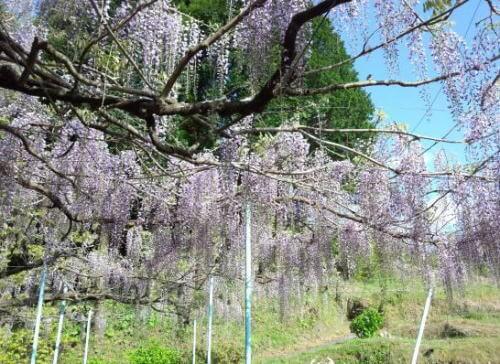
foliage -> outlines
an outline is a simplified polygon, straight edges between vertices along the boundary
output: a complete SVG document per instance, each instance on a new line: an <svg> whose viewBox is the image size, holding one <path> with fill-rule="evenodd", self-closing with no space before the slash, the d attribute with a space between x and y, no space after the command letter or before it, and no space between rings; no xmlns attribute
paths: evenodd
<svg viewBox="0 0 500 364"><path fill-rule="evenodd" d="M31 354L32 350L32 346L33 334L31 330L23 329L16 329L9 333L3 329L0 332L0 363L5 364L16 364L27 361ZM37 362L43 364L51 362L52 349L50 341L45 338L40 339L37 354Z"/></svg>
<svg viewBox="0 0 500 364"><path fill-rule="evenodd" d="M341 93L332 93L310 97L306 100L296 97L283 97L270 104L269 111L257 122L258 126L277 126L282 125L284 121L294 120L297 124L326 129L332 128L369 129L374 127L372 120L374 109L372 102L368 93L360 89L351 89ZM343 42L340 37L333 29L331 21L325 17L312 22L313 31L310 57L307 64L308 70L313 70L344 61L350 57L347 53ZM322 87L335 83L345 83L358 81L358 76L352 64L349 62L332 70L310 75L305 80L305 86L312 88ZM357 133L324 133L323 138L329 141L351 147L359 146L362 141L369 142L374 135L368 132ZM341 150L335 150L338 154L331 155L335 158L355 157ZM312 143L312 150L318 147L318 143Z"/></svg>
<svg viewBox="0 0 500 364"><path fill-rule="evenodd" d="M432 10L433 15L439 14L451 6L455 3L455 1L449 0L427 0L423 3L423 7L424 11L430 11Z"/></svg>
<svg viewBox="0 0 500 364"><path fill-rule="evenodd" d="M131 352L129 356L131 364L181 364L181 356L180 352L174 349L170 348L162 347L157 343L151 343L146 346L144 346Z"/></svg>
<svg viewBox="0 0 500 364"><path fill-rule="evenodd" d="M227 21L229 14L228 3L224 0L176 0L172 2L177 5L180 10L200 20L206 24L215 27L220 26ZM235 3L232 10L233 15L239 10L235 7L239 5Z"/></svg>
<svg viewBox="0 0 500 364"><path fill-rule="evenodd" d="M212 348L211 358L211 362L215 364L236 363L240 363L244 358L244 353L240 345L233 342L220 342ZM197 356L198 360L202 362L206 362L206 348L199 348L197 351Z"/></svg>
<svg viewBox="0 0 500 364"><path fill-rule="evenodd" d="M361 347L357 350L353 350L352 353L356 359L357 363L364 364L383 364L390 363L392 355L391 354L391 346L387 344L383 343L376 347L372 347L367 350Z"/></svg>
<svg viewBox="0 0 500 364"><path fill-rule="evenodd" d="M342 93L332 93L327 95L310 97L307 101L308 107L304 108L304 100L292 97L282 97L270 104L268 112L258 119L256 125L264 127L283 125L284 121L294 120L301 124L315 127L332 128L373 128L371 118L374 110L370 97L365 91L358 89L352 89ZM313 31L311 48L307 68L314 69L345 60L348 56L339 35L335 33L330 20L326 19L316 19L312 24ZM181 10L207 24L222 24L230 14L225 0L210 1L210 6L206 4L207 0L176 1ZM229 60L229 72L226 82L225 91L232 95L236 93L243 95L248 94L250 75L247 58L240 52L231 52ZM321 73L307 78L306 85L311 88L325 86L334 82L342 83L358 81L357 74L351 63L347 63L337 69ZM214 136L200 131L204 126L192 120L184 120L177 127L176 134L179 140L188 145L192 145L196 140L208 148L213 147L215 142ZM199 67L198 98L216 95L218 86L213 76L216 71L214 64ZM335 142L342 142L349 146L358 145L361 140L369 141L372 135L368 133L336 133L325 136L329 140ZM239 9L233 7L232 14L236 13ZM345 155L342 151L338 151L341 156Z"/></svg>
<svg viewBox="0 0 500 364"><path fill-rule="evenodd" d="M350 325L351 331L361 338L368 338L373 336L383 325L384 320L382 314L373 308L366 308L361 314L354 318Z"/></svg>

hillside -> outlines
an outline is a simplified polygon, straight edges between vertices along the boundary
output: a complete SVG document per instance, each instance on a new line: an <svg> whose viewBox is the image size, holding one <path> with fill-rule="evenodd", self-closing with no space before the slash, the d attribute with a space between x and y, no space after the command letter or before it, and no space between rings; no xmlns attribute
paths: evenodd
<svg viewBox="0 0 500 364"><path fill-rule="evenodd" d="M335 301L335 296L307 297L305 301L292 305L287 315L282 321L276 302L260 301L254 303L253 344L255 363L330 363L329 358L336 363L408 363L411 357L426 294L422 286L392 283L386 292L386 303L384 307L384 325L373 338L357 339L349 330L349 322L346 316L347 300L359 299L363 304L378 307L381 301L380 290L376 283L344 282L338 293L342 299ZM457 293L451 304L442 290L438 288L433 299L421 349L420 363L500 363L500 289L485 283L476 283ZM164 363L160 361L132 361L133 353L139 350L153 355L156 350L173 350L179 353L180 363L191 363L192 327L181 328L176 325L173 316L152 311L146 313L121 305L105 303L101 318L107 324L102 336L93 333L90 342L89 364ZM244 328L240 317L224 317L223 313L215 311L212 363L243 363ZM75 363L80 361L83 353L83 326L67 318L63 338L61 363ZM25 355L29 354L29 330L23 336L18 334L9 338L2 334L0 363L15 364ZM43 326L39 363L50 363L52 352L50 345L54 342L56 323L53 319ZM206 314L200 311L198 320L197 347L198 363L206 361ZM56 308L50 309L55 314Z"/></svg>

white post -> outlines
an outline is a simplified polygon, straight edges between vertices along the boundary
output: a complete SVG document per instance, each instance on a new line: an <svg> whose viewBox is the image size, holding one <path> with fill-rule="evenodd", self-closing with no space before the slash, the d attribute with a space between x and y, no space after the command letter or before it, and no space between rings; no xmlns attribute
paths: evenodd
<svg viewBox="0 0 500 364"><path fill-rule="evenodd" d="M91 322L92 313L92 309L90 309L88 313L87 325L86 330L85 347L84 351L83 364L87 364L88 351L90 334Z"/></svg>
<svg viewBox="0 0 500 364"><path fill-rule="evenodd" d="M53 364L57 364L58 360L60 344L62 335L62 331L64 318L66 306L66 302L67 301L63 300L60 305L59 319L58 324L56 339L56 341L54 351ZM67 287L65 284L63 290L63 295L65 295L67 291Z"/></svg>
<svg viewBox="0 0 500 364"><path fill-rule="evenodd" d="M252 264L251 229L251 206L249 201L246 205L245 222L246 227L245 230L245 364L251 364L251 308L252 286Z"/></svg>
<svg viewBox="0 0 500 364"><path fill-rule="evenodd" d="M212 327L213 305L213 277L210 277L209 282L209 295L208 316L208 320L207 341L207 364L211 364L211 347L212 331Z"/></svg>
<svg viewBox="0 0 500 364"><path fill-rule="evenodd" d="M46 267L44 264L40 281L38 300L37 306L35 326L34 333L32 348L31 360L30 363L35 364L36 363L36 359L38 346L40 327L42 315L44 298L45 287L46 275Z"/></svg>
<svg viewBox="0 0 500 364"><path fill-rule="evenodd" d="M196 362L196 335L197 323L196 318L193 323L193 343L192 364L195 364Z"/></svg>
<svg viewBox="0 0 500 364"><path fill-rule="evenodd" d="M428 295L426 301L423 314L421 320L420 326L414 350L412 359L411 364L417 364L417 362L420 346L424 331L426 320L429 312L433 291L432 285L429 289Z"/></svg>

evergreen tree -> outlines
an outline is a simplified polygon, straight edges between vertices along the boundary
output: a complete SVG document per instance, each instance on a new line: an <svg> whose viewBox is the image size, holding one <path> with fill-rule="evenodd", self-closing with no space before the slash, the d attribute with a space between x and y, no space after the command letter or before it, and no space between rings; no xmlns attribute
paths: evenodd
<svg viewBox="0 0 500 364"><path fill-rule="evenodd" d="M285 97L275 101L271 104L269 112L261 121L261 126L280 126L283 120L289 120L296 119L302 125L325 128L348 128L365 129L373 127L372 118L374 108L368 93L362 89L350 89L339 92L334 92L323 95L310 96L307 100L303 98ZM308 69L312 70L333 64L339 63L349 58L340 36L334 31L331 22L326 18L314 20L310 57L308 61ZM334 83L358 82L358 75L352 64L347 63L332 70L309 75L303 82L305 87L312 88L322 87ZM360 140L370 140L371 133L331 133L321 136L326 140L352 147Z"/></svg>
<svg viewBox="0 0 500 364"><path fill-rule="evenodd" d="M276 127L282 125L283 121L295 120L302 125L325 128L345 128L368 129L373 127L372 118L374 108L369 95L364 89L356 88L336 93L334 92L323 95L311 96L304 102L304 98L286 97L279 98L271 103L267 111L258 117L257 126L264 127ZM310 49L307 53L309 70L315 69L343 61L349 58L343 42L334 30L330 20L326 18L313 20ZM202 21L207 25L223 24L230 15L226 0L179 0L177 4L184 12ZM228 97L232 97L236 92L240 96L250 95L248 71L245 67L244 57L235 51L231 56L230 73L225 92ZM333 70L319 73L309 76L303 81L307 87L313 88L325 86L334 83L355 82L359 80L358 75L351 63L347 63ZM216 95L218 91L214 79L215 67L206 66L200 70L199 98ZM330 133L322 137L330 141L353 147L361 140L369 141L374 134L358 132L354 133ZM179 135L189 143L200 138L196 121L190 120L184 120L180 126ZM342 157L347 156L340 150L336 151ZM209 140L207 147L214 142ZM219 121L223 125L225 121Z"/></svg>

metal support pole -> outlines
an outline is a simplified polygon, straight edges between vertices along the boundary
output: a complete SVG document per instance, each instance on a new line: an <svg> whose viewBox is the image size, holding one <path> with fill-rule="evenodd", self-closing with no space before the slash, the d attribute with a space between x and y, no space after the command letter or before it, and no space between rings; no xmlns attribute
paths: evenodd
<svg viewBox="0 0 500 364"><path fill-rule="evenodd" d="M197 323L196 318L193 323L193 341L192 358L192 364L195 364L196 362L196 335Z"/></svg>
<svg viewBox="0 0 500 364"><path fill-rule="evenodd" d="M91 322L92 313L92 309L90 309L88 313L87 325L86 330L85 347L84 351L83 364L87 364L88 351L90 334Z"/></svg>
<svg viewBox="0 0 500 364"><path fill-rule="evenodd" d="M429 289L428 295L426 301L423 314L421 320L420 326L414 350L412 359L411 364L417 364L417 362L420 346L424 331L426 320L429 312L433 291L432 285Z"/></svg>
<svg viewBox="0 0 500 364"><path fill-rule="evenodd" d="M251 364L251 310L252 288L252 258L251 235L251 204L247 201L246 208L245 221L246 225L245 234L245 364Z"/></svg>
<svg viewBox="0 0 500 364"><path fill-rule="evenodd" d="M37 307L36 315L36 319L34 333L32 348L31 360L30 363L35 364L36 360L39 338L41 320L42 316L44 297L46 277L46 267L44 264L43 268L40 281L38 300Z"/></svg>
<svg viewBox="0 0 500 364"><path fill-rule="evenodd" d="M212 327L213 305L213 288L214 282L213 277L210 277L209 282L209 295L208 316L208 320L207 341L207 364L211 364L211 347L212 331Z"/></svg>
<svg viewBox="0 0 500 364"><path fill-rule="evenodd" d="M57 364L58 360L60 345L62 335L62 331L64 318L66 307L66 302L67 301L63 300L60 305L59 318L57 331L56 340L54 351L53 364ZM64 294L66 294L67 290L66 284L65 286L64 284L63 293Z"/></svg>

